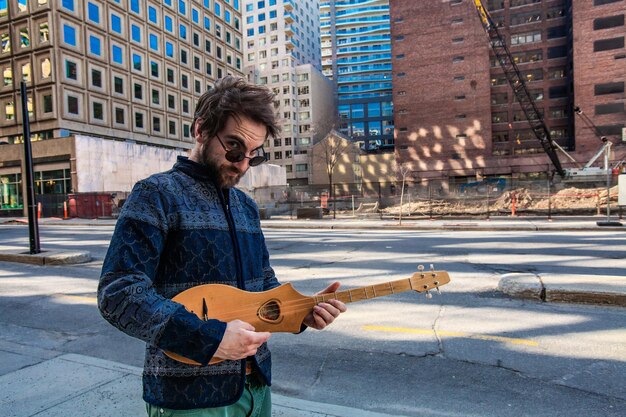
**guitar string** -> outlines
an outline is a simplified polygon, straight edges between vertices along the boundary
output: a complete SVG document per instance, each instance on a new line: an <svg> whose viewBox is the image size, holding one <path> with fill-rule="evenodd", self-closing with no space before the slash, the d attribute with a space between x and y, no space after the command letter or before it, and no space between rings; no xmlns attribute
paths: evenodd
<svg viewBox="0 0 626 417"><path fill-rule="evenodd" d="M387 287L379 289L380 296L376 293L375 287L386 286L392 282L375 285L337 292L324 294L315 295L308 299L304 300L285 301L278 306L269 306L264 310L268 315L277 314L282 310L285 313L304 311L311 309L311 302L313 302L313 306L317 305L313 299L318 297L322 298L320 302L324 302L333 299L338 299L338 295L341 296L345 295L350 296L348 293L363 291L366 300L375 297L394 294L396 292L402 292L416 289L410 286L402 290ZM249 303L240 306L242 309L225 311L224 316L219 320L228 321L242 317L245 313L257 315L255 314L264 307L263 305L259 306L258 303ZM367 291L368 288L372 289L373 297L369 297ZM324 296L328 296L331 295L333 296L324 300ZM396 283L404 282L406 280L400 280ZM252 313L251 308L255 308ZM411 278L406 279L410 282ZM350 300L345 301L350 303Z"/></svg>
<svg viewBox="0 0 626 417"><path fill-rule="evenodd" d="M323 297L320 302L324 302L323 296L333 295L334 296L327 299L338 299L337 295L344 295L349 292L356 292L362 289L366 299L378 297L379 296L390 295L394 293L394 289L386 287L389 283L384 283L371 286L358 288L339 292L324 294L320 294L311 298ZM302 310L310 309L310 304L312 300L310 298L305 300L301 300L287 301L283 302L281 306L275 307L267 307L265 311L269 314L280 312L282 306L284 306L283 310L286 312L291 312L288 308L295 307L294 313L295 312ZM249 307L255 307L254 315L262 306L258 306L258 303L251 303L242 305L243 309L226 311L225 314L234 315L233 320L245 313L250 313ZM374 297L368 297L367 289L371 287ZM380 295L377 295L375 287L380 287L385 286L384 288L379 288ZM414 289L410 287L399 292L408 291ZM396 283L404 282L404 280L400 280ZM301 303L303 307L297 305ZM232 317L228 316L228 320ZM406 280L411 280L411 278Z"/></svg>

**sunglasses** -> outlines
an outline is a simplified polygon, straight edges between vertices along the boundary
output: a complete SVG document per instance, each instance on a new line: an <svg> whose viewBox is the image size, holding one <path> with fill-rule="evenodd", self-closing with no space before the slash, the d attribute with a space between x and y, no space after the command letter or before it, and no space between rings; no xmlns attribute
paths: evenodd
<svg viewBox="0 0 626 417"><path fill-rule="evenodd" d="M229 162L236 163L243 161L245 159L249 159L249 166L257 166L263 163L267 160L265 152L262 147L258 149L262 152L262 155L257 155L250 157L245 155L244 151L240 149L228 149L220 138L217 134L215 135L223 148L226 152L225 157Z"/></svg>

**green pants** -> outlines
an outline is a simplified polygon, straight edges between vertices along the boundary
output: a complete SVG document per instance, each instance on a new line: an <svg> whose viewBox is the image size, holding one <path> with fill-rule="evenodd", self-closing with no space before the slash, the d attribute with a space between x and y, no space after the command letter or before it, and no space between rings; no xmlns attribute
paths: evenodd
<svg viewBox="0 0 626 417"><path fill-rule="evenodd" d="M181 410L174 410L156 406L150 404L146 404L147 411L149 417L249 417L271 417L271 392L268 386L261 384L246 382L242 396L237 402L229 406L212 408Z"/></svg>

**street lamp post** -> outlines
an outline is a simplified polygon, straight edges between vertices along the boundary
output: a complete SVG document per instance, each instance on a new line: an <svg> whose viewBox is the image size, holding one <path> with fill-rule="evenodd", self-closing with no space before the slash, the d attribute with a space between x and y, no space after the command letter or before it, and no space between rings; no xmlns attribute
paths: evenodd
<svg viewBox="0 0 626 417"><path fill-rule="evenodd" d="M30 254L37 254L41 252L36 207L33 178L33 167L32 150L30 138L28 103L26 88L26 83L22 80L21 85L22 118L24 146L25 160L25 177L27 188L27 208L29 228Z"/></svg>

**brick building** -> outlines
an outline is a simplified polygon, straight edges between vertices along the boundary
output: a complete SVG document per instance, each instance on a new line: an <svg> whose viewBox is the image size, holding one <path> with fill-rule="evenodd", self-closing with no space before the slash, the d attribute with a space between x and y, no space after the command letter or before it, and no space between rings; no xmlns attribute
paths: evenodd
<svg viewBox="0 0 626 417"><path fill-rule="evenodd" d="M396 142L397 163L410 165L415 179L433 178L461 181L486 175L507 175L518 177L554 169L528 124L500 66L495 60L473 2L468 0L454 0L438 2L415 2L391 0L390 9L392 40ZM570 152L579 161L587 161L600 146L598 139L589 132L581 133L585 126L577 120L573 110L576 105L587 108L590 118L609 132L621 131L625 121L623 83L626 72L624 61L616 58L624 53L624 1L590 0L575 2L564 0L492 0L483 2L504 36L513 57L555 141ZM599 25L609 27L594 32L595 18L615 16ZM591 68L591 62L606 62L607 72ZM599 41L607 43L610 50L593 52ZM561 156L563 167L571 166L570 161ZM608 93L594 96L594 88L600 91Z"/></svg>
<svg viewBox="0 0 626 417"><path fill-rule="evenodd" d="M572 1L574 64L574 85L575 105L588 115L603 135L614 139L619 138L623 141L626 133L623 133L626 120L625 108L626 54L624 43L626 28L624 24L626 11L626 2L621 0ZM596 150L601 143L590 127L576 119L575 135L580 145L577 150Z"/></svg>

